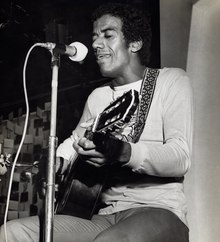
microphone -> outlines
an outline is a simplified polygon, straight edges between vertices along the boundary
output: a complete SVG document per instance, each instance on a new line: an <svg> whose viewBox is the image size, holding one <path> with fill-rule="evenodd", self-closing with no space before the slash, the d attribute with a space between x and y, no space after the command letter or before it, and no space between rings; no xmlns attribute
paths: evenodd
<svg viewBox="0 0 220 242"><path fill-rule="evenodd" d="M83 60L86 56L88 52L88 50L86 46L79 42L74 42L69 45L60 44L50 43L52 42L48 42L46 43L38 43L38 45L49 50L50 51L52 51L58 54L64 55L68 55L68 56L72 61L79 62Z"/></svg>

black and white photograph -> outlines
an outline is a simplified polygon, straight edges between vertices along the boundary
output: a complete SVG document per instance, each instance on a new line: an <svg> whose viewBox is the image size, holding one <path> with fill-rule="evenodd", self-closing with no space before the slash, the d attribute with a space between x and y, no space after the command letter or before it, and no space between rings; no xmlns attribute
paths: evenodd
<svg viewBox="0 0 220 242"><path fill-rule="evenodd" d="M37 0L0 0L0 77L1 81L0 106L0 242L218 242L220 237L220 175L220 28L220 0Z"/></svg>

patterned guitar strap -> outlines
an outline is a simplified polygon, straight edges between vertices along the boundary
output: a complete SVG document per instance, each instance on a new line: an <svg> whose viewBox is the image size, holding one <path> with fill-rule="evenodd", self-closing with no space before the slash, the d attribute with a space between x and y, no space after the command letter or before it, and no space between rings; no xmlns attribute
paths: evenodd
<svg viewBox="0 0 220 242"><path fill-rule="evenodd" d="M144 72L143 79L140 91L140 101L137 112L137 116L136 121L134 125L134 133L132 138L132 142L134 143L138 142L139 139L142 133L145 126L146 120L149 112L153 97L156 84L156 81L159 74L159 70L158 69L146 68Z"/></svg>

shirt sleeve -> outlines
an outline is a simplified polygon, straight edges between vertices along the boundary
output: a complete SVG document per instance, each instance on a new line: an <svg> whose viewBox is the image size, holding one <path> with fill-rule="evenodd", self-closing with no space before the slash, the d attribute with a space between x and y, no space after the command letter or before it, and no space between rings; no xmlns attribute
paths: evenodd
<svg viewBox="0 0 220 242"><path fill-rule="evenodd" d="M131 143L131 156L129 162L125 165L131 168L134 172L141 173L145 173L149 175L165 177L181 177L187 172L190 166L191 162L190 160L192 147L193 121L193 104L192 89L188 77L184 75L167 88L165 94L162 99L163 107L161 112L163 123L163 142L152 142L140 140L138 143Z"/></svg>
<svg viewBox="0 0 220 242"><path fill-rule="evenodd" d="M59 145L57 149L56 154L57 157L61 157L68 161L71 161L74 157L76 154L76 152L74 148L73 147L73 142L84 136L85 130L85 128L83 128L79 125L82 123L91 119L91 114L89 109L88 100L87 101L84 108L83 113L79 122L75 129L73 131L71 136L65 140Z"/></svg>

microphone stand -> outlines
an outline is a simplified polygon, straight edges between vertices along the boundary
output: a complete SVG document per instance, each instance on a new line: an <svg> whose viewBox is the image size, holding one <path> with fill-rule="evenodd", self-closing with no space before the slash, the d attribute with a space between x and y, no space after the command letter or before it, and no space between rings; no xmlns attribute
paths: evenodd
<svg viewBox="0 0 220 242"><path fill-rule="evenodd" d="M58 140L56 136L56 130L57 108L57 101L58 79L58 72L60 64L60 55L54 51L51 51L52 57L51 61L52 71L51 95L51 112L50 129L48 158L47 175L46 185L45 190L46 188L45 201L45 230L43 235L44 237L44 242L52 242L53 240L54 213L55 190L55 183L56 161L56 151Z"/></svg>

